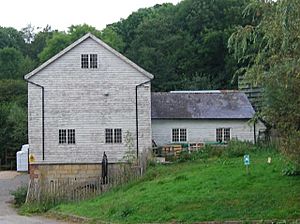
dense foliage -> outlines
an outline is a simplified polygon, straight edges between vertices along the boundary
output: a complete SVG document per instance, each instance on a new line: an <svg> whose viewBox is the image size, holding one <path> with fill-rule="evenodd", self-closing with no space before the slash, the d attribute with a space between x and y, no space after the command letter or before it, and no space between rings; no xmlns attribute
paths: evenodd
<svg viewBox="0 0 300 224"><path fill-rule="evenodd" d="M300 72L299 62L300 58L300 2L297 0L284 0L272 1L258 0L248 5L244 12L245 16L251 16L252 22L243 27L241 27L230 37L229 46L234 53L236 57L243 66L242 70L248 80L263 87L264 91L261 117L274 127L279 133L281 148L290 158L295 164L295 169L300 170L300 150L299 146L300 140Z"/></svg>

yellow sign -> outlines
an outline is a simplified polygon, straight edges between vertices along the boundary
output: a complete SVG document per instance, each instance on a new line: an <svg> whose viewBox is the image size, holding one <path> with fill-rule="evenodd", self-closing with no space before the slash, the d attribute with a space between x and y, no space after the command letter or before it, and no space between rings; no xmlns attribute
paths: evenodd
<svg viewBox="0 0 300 224"><path fill-rule="evenodd" d="M35 156L33 154L29 154L29 163L31 163L35 162Z"/></svg>

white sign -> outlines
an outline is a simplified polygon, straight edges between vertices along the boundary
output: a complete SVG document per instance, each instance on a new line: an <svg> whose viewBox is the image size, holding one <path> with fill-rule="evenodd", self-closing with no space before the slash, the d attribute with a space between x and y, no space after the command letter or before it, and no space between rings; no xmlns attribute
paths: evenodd
<svg viewBox="0 0 300 224"><path fill-rule="evenodd" d="M250 166L250 156L246 154L245 156L244 154L244 165L248 166L249 164Z"/></svg>

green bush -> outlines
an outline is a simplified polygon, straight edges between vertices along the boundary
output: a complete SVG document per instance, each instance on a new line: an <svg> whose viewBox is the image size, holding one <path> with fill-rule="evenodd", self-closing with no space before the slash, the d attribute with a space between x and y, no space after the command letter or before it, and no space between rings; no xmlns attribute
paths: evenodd
<svg viewBox="0 0 300 224"><path fill-rule="evenodd" d="M229 157L227 158L240 157L246 154L250 154L248 153L251 152L256 151L256 149L253 143L245 141L243 141L233 140L229 142L227 146L224 150L224 156Z"/></svg>
<svg viewBox="0 0 300 224"><path fill-rule="evenodd" d="M289 162L285 165L287 166L282 170L283 175L288 176L295 176L300 175L300 171L297 169L297 165L291 162Z"/></svg>
<svg viewBox="0 0 300 224"><path fill-rule="evenodd" d="M17 207L18 207L22 206L25 203L27 194L27 188L26 186L22 186L18 188L14 191L10 192L14 197L14 202Z"/></svg>

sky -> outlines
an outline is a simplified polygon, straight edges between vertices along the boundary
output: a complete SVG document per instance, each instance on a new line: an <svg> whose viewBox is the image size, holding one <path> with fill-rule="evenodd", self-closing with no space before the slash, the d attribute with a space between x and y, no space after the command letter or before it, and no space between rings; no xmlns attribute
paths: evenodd
<svg viewBox="0 0 300 224"><path fill-rule="evenodd" d="M13 27L19 30L29 24L35 27L45 27L48 23L52 29L65 30L71 25L76 25L85 23L93 26L101 30L108 24L119 21L122 18L126 18L133 12L141 8L153 6L156 4L160 4L168 2L176 4L182 0L80 0L20 0L7 0L1 1L0 8L0 26L5 27Z"/></svg>

